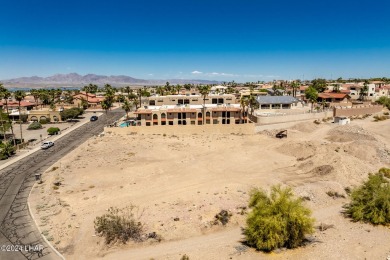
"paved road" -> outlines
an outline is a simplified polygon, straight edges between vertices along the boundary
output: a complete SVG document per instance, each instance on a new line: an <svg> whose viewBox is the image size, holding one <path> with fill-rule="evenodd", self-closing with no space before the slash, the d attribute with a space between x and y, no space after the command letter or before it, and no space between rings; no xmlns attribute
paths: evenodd
<svg viewBox="0 0 390 260"><path fill-rule="evenodd" d="M118 119L125 114L123 110L114 110L105 115L104 113L96 122L90 122L80 127L69 133L55 142L55 146L47 150L41 150L30 155L22 159L0 171L0 259L14 260L25 259L41 259L45 260L52 259L60 259L50 247L43 240L30 215L27 204L29 194L34 184L36 173L42 173L49 167L65 155L75 149L89 138L102 132L105 124L110 123ZM23 250L18 252L12 252L4 251L3 245L42 245L43 249L41 253Z"/></svg>

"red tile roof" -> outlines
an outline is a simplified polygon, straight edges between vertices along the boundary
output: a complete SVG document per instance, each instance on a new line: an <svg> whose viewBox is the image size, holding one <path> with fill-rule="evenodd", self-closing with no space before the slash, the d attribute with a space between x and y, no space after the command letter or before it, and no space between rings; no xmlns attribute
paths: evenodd
<svg viewBox="0 0 390 260"><path fill-rule="evenodd" d="M349 96L347 95L349 94L343 93L319 93L318 96L319 97L323 99L333 98L338 99L343 99Z"/></svg>

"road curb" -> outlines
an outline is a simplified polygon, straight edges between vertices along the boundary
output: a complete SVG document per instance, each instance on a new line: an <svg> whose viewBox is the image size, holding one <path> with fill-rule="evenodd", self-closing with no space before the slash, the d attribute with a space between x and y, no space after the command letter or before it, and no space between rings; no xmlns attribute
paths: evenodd
<svg viewBox="0 0 390 260"><path fill-rule="evenodd" d="M35 225L38 230L40 235L49 247L63 260L66 260L66 258L55 248L54 247L46 238L42 233L42 232L36 221L31 209L30 205L29 200L28 198L30 197L31 193L36 185L38 184L35 182L29 193L27 200L27 204L29 212L29 213L31 217L34 222Z"/></svg>

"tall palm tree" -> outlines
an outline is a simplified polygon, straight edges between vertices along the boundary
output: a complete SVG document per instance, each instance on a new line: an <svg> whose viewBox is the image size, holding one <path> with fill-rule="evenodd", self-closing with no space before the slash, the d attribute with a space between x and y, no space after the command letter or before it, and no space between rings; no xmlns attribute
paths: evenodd
<svg viewBox="0 0 390 260"><path fill-rule="evenodd" d="M211 89L212 88L208 85L200 85L202 86L198 86L198 90L201 95L203 98L203 106L202 121L202 125L206 124L205 123L205 102L206 98L208 95Z"/></svg>
<svg viewBox="0 0 390 260"><path fill-rule="evenodd" d="M101 105L103 110L105 110L106 114L107 114L109 109L110 109L112 104L108 101L110 100L104 99L106 100L102 101Z"/></svg>
<svg viewBox="0 0 390 260"><path fill-rule="evenodd" d="M130 86L126 86L125 88L124 86L124 90L127 94L127 97L130 101L130 92L132 92L132 88L131 90Z"/></svg>
<svg viewBox="0 0 390 260"><path fill-rule="evenodd" d="M13 143L15 147L16 146L16 142L13 129L13 125L10 116L9 118L9 113L8 100L12 95L10 91L7 89L0 83L0 88L1 98L5 100L6 111L8 116L8 119L10 126L13 139Z"/></svg>
<svg viewBox="0 0 390 260"><path fill-rule="evenodd" d="M127 119L129 118L128 114L131 110L132 105L129 101L125 100L123 106L122 104L122 109L124 109L126 113L126 117Z"/></svg>
<svg viewBox="0 0 390 260"><path fill-rule="evenodd" d="M297 89L299 88L300 84L298 82L294 81L295 82L292 82L291 86L293 90L293 97L296 97L297 93Z"/></svg>
<svg viewBox="0 0 390 260"><path fill-rule="evenodd" d="M38 106L39 92L37 89L32 89L30 92L31 94L34 98L36 109L37 110L38 110Z"/></svg>
<svg viewBox="0 0 390 260"><path fill-rule="evenodd" d="M88 105L88 93L92 92L91 91L92 87L91 85L93 84L90 84L85 86L81 89L85 92L86 96L86 99ZM88 109L88 106L87 107Z"/></svg>
<svg viewBox="0 0 390 260"><path fill-rule="evenodd" d="M18 90L19 91L15 91L14 96L15 98L18 102L19 117L19 121L21 136L21 144L23 141L22 124L21 107L21 101L24 99L26 95L24 91Z"/></svg>
<svg viewBox="0 0 390 260"><path fill-rule="evenodd" d="M248 107L249 103L249 101L247 97L246 96L242 96L240 100L240 104L242 111L242 123L246 123L247 121L247 119L245 119L246 113L246 108Z"/></svg>

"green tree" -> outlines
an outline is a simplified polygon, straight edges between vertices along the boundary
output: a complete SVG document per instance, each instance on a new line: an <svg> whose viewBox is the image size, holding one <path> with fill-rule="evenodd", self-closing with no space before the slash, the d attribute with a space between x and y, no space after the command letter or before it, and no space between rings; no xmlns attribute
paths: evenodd
<svg viewBox="0 0 390 260"><path fill-rule="evenodd" d="M360 90L359 95L359 99L363 101L366 100L367 95L368 97L368 92L369 88L368 85L369 83L366 79L363 86Z"/></svg>
<svg viewBox="0 0 390 260"><path fill-rule="evenodd" d="M202 121L203 126L205 123L205 114L206 108L205 104L206 98L208 95L211 89L212 88L208 85L200 85L202 86L198 86L198 90L201 95L203 98L203 106Z"/></svg>
<svg viewBox="0 0 390 260"><path fill-rule="evenodd" d="M317 102L318 94L317 90L313 87L311 86L307 88L305 92L305 96L307 100L311 103L311 111L313 111L314 103L316 103Z"/></svg>
<svg viewBox="0 0 390 260"><path fill-rule="evenodd" d="M33 89L30 91L31 95L34 97L35 107L36 105L36 110L38 110L38 105L39 101L38 103L39 97L39 91L37 89Z"/></svg>
<svg viewBox="0 0 390 260"><path fill-rule="evenodd" d="M242 123L247 123L247 109L249 105L249 100L247 96L242 96L240 100L240 105L242 113Z"/></svg>
<svg viewBox="0 0 390 260"><path fill-rule="evenodd" d="M132 105L129 101L125 100L124 104L122 105L122 109L124 109L126 113L126 117L127 119L129 118L128 113L131 111Z"/></svg>
<svg viewBox="0 0 390 260"><path fill-rule="evenodd" d="M106 99L102 101L101 104L103 111L104 109L107 115L109 109L111 108L112 104L109 100Z"/></svg>
<svg viewBox="0 0 390 260"><path fill-rule="evenodd" d="M273 186L269 197L266 192L260 189L255 189L251 191L249 205L252 210L246 219L247 226L244 231L247 243L259 250L268 252L281 247L296 248L302 244L307 234L313 233L313 228L314 220L311 216L311 211L303 205L302 199L298 198L294 198L291 188L282 188L279 186Z"/></svg>
<svg viewBox="0 0 390 260"><path fill-rule="evenodd" d="M22 124L21 113L21 101L24 100L24 99L26 95L24 91L18 90L14 93L15 100L19 101L18 102L19 117L19 121L21 136L21 142L23 142Z"/></svg>
<svg viewBox="0 0 390 260"><path fill-rule="evenodd" d="M351 194L351 202L344 206L345 210L344 214L356 221L368 222L377 225L386 225L390 224L390 183L388 179L384 177L385 170L381 169L378 173L369 175L368 180L364 182L361 186L353 190Z"/></svg>
<svg viewBox="0 0 390 260"><path fill-rule="evenodd" d="M293 97L295 97L297 96L297 90L299 89L300 85L297 81L293 81L291 85L291 88L294 90L292 91Z"/></svg>
<svg viewBox="0 0 390 260"><path fill-rule="evenodd" d="M11 124L9 119L9 115L2 110L4 109L0 109L0 114L1 126L0 131L3 135L3 139L5 143L6 141L6 132L11 128Z"/></svg>
<svg viewBox="0 0 390 260"><path fill-rule="evenodd" d="M13 141L14 146L16 146L16 142L14 133L13 129L13 125L10 116L9 118L9 113L8 100L12 95L10 91L7 89L0 83L0 98L5 100L6 113L7 113L10 126L12 135Z"/></svg>
<svg viewBox="0 0 390 260"><path fill-rule="evenodd" d="M327 83L325 79L317 78L319 79L315 79L311 81L311 86L316 89L317 92L320 93L324 92L327 88Z"/></svg>

